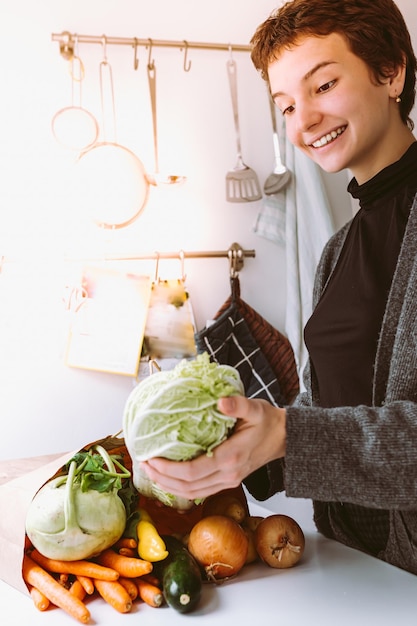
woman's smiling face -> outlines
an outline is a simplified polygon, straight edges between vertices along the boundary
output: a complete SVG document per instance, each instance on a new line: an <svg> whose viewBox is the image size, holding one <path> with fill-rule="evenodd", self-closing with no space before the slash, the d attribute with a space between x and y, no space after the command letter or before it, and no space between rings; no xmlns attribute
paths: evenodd
<svg viewBox="0 0 417 626"><path fill-rule="evenodd" d="M410 135L401 120L395 98L402 91L401 80L396 78L377 84L365 62L351 51L344 37L336 32L324 37L306 36L299 39L291 48L282 50L278 58L270 64L268 72L272 95L277 106L285 116L287 133L289 140L328 172L335 172L349 168L360 183L365 182L384 167L400 157Z"/></svg>

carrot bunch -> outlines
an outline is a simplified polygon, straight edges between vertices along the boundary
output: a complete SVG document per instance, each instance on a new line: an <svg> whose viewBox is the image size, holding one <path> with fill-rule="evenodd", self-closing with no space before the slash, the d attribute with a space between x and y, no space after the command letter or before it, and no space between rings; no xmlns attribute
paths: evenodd
<svg viewBox="0 0 417 626"><path fill-rule="evenodd" d="M152 574L153 566L151 562L142 559L137 556L137 541L122 539L111 548L105 550L95 558L90 560L62 561L45 557L32 546L28 546L23 559L22 573L35 606L39 611L45 611L52 605L59 607L81 623L86 624L90 622L91 615L85 600L96 595L101 596L111 607L121 613L130 612L135 601L142 601L152 607L160 607L163 603L163 596L159 582Z"/></svg>

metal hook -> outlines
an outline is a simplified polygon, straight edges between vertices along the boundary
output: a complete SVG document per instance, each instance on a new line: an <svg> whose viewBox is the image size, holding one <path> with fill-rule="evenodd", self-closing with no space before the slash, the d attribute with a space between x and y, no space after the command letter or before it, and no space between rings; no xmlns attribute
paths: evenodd
<svg viewBox="0 0 417 626"><path fill-rule="evenodd" d="M191 68L191 62L189 59L187 64L188 50L188 43L185 39L184 41L185 48L184 57L183 68L185 72L189 72Z"/></svg>
<svg viewBox="0 0 417 626"><path fill-rule="evenodd" d="M102 38L103 56L103 63L106 64L107 64L107 39L105 35L103 35Z"/></svg>
<svg viewBox="0 0 417 626"><path fill-rule="evenodd" d="M133 45L134 49L134 70L137 70L139 65L139 61L137 51L138 45L138 41L136 37L135 36Z"/></svg>
<svg viewBox="0 0 417 626"><path fill-rule="evenodd" d="M186 276L184 269L184 263L185 255L184 250L181 249L179 252L179 256L181 265L181 279L184 283L185 282Z"/></svg>
<svg viewBox="0 0 417 626"><path fill-rule="evenodd" d="M230 249L228 250L229 266L229 270L230 278L235 278L237 275L235 263L236 257L234 250Z"/></svg>
<svg viewBox="0 0 417 626"><path fill-rule="evenodd" d="M85 70L84 65L79 55L78 39L78 35L76 33L74 36L74 44L73 55L70 61L70 71L71 79L75 82L81 83L83 81L85 74ZM76 73L76 68L77 66L78 73Z"/></svg>
<svg viewBox="0 0 417 626"><path fill-rule="evenodd" d="M115 105L114 88L112 68L108 62L105 54L104 59L100 62L99 67L100 93L102 120L102 126L103 140L106 141L106 126L105 103L105 91L104 87L105 79L105 70L107 73L107 77L111 100L111 108L113 128L113 132L114 142L117 143L117 135L116 118Z"/></svg>
<svg viewBox="0 0 417 626"><path fill-rule="evenodd" d="M233 49L232 44L229 44L228 49L229 47L229 53L230 59L228 60L233 61Z"/></svg>
<svg viewBox="0 0 417 626"><path fill-rule="evenodd" d="M149 70L153 70L154 68L154 59L151 60L153 43L151 38L148 38L148 43L149 41L148 48L149 46L148 61L148 68Z"/></svg>
<svg viewBox="0 0 417 626"><path fill-rule="evenodd" d="M154 369L158 372L162 371L161 370L161 368L155 359L150 359L148 363L149 371L149 375L151 375L154 373Z"/></svg>
<svg viewBox="0 0 417 626"><path fill-rule="evenodd" d="M159 281L159 268L160 254L157 250L155 253L156 257L155 272L154 279L154 283L158 283Z"/></svg>

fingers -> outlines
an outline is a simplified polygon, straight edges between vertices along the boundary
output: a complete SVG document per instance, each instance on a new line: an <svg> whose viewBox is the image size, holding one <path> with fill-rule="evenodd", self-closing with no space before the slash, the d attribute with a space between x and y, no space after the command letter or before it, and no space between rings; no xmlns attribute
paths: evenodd
<svg viewBox="0 0 417 626"><path fill-rule="evenodd" d="M241 481L235 477L228 477L220 470L215 469L197 479L191 480L188 479L188 472L184 466L189 466L194 470L195 464L198 459L190 462L183 462L179 463L160 458L151 460L141 465L149 478L159 485L162 489L174 495L193 500L207 497L225 488L230 488L238 486ZM183 476L173 476L180 464Z"/></svg>
<svg viewBox="0 0 417 626"><path fill-rule="evenodd" d="M238 427L242 427L239 422L247 423L253 426L266 419L275 420L277 408L267 401L263 399L250 399L244 396L229 396L220 398L217 404L219 410L224 414L238 419Z"/></svg>
<svg viewBox="0 0 417 626"><path fill-rule="evenodd" d="M189 499L202 498L217 492L221 489L237 487L250 471L248 446L244 441L246 434L236 432L233 436L215 448L211 456L204 454L190 461L175 462L162 458L153 458L142 464L142 468L151 480L157 483L163 490Z"/></svg>
<svg viewBox="0 0 417 626"><path fill-rule="evenodd" d="M243 396L230 396L228 397L224 397L219 399L218 404L218 409L224 414L231 417L241 418L245 418L247 417L256 410L256 403Z"/></svg>
<svg viewBox="0 0 417 626"><path fill-rule="evenodd" d="M222 489L236 487L251 473L271 460L285 456L286 410L278 408L263 400L246 399L243 395L219 399L218 407L221 412L237 419L236 426L231 436L225 441L214 449L211 456L204 454L190 461L175 462L162 458L152 458L141 466L150 479L159 485L164 491L190 499L203 498L215 493Z"/></svg>

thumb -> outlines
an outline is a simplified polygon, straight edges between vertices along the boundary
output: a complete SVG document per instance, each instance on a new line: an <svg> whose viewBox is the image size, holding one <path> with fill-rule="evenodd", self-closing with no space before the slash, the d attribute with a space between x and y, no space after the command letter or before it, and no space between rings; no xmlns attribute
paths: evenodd
<svg viewBox="0 0 417 626"><path fill-rule="evenodd" d="M224 414L228 416L235 417L244 417L247 413L249 405L249 402L247 398L243 396L229 396L220 398L217 405L219 410Z"/></svg>

